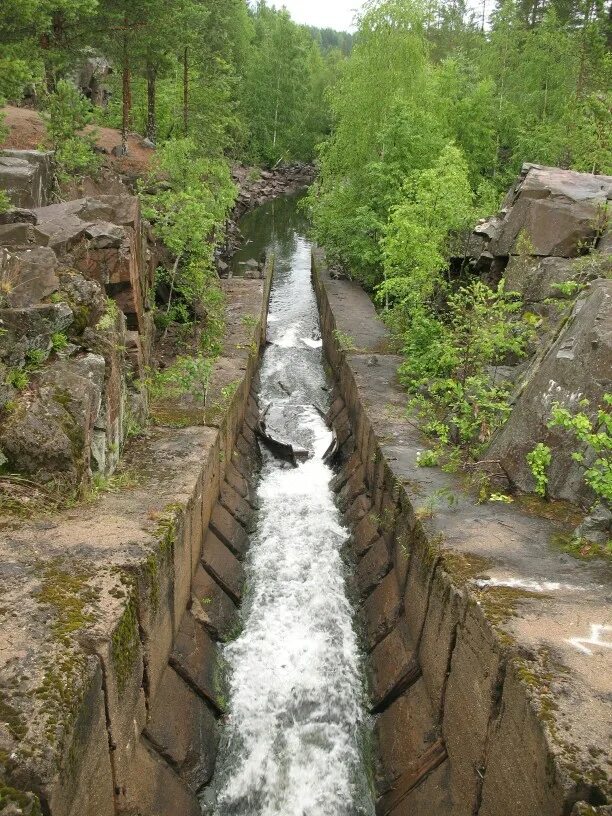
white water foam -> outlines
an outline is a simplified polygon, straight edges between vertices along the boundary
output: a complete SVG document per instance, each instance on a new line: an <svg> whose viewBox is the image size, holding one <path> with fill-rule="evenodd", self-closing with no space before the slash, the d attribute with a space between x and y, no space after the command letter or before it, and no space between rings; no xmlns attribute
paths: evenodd
<svg viewBox="0 0 612 816"><path fill-rule="evenodd" d="M220 766L214 781L216 793L212 811L219 816L372 816L374 811L361 751L366 715L360 656L351 607L347 597L342 549L348 537L330 489L331 469L321 460L332 438L328 428L313 404L320 402L325 383L320 350L297 339L315 335L319 323L310 277L310 244L299 237L283 271L277 274L272 293L274 324L272 343L265 352L261 375L260 402L279 408L270 414L284 438L309 449L313 457L293 470L267 457L258 488L259 519L247 560L248 593L242 610L243 632L223 650L229 669L229 713L223 737ZM278 386L279 373L291 386L291 396Z"/></svg>

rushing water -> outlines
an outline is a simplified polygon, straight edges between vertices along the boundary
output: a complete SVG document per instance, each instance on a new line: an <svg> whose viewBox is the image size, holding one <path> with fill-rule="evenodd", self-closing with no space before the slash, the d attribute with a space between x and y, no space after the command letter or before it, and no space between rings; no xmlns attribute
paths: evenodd
<svg viewBox="0 0 612 816"><path fill-rule="evenodd" d="M258 488L259 514L247 563L248 594L242 610L242 633L223 650L229 671L229 714L223 737L218 771L205 810L218 816L370 816L374 812L361 750L365 729L364 696L359 649L345 587L345 568L341 551L348 537L329 486L333 474L322 458L332 438L319 412L327 407L329 399L323 365L317 309L310 276L310 247L295 199L283 199L268 205L242 225L243 234L254 228L257 253L264 248L276 254L276 268L271 298L268 332L270 342L263 356L259 402L263 409L270 405L265 423L273 435L310 451L311 457L295 469L266 454ZM244 256L253 257L253 247L246 246Z"/></svg>

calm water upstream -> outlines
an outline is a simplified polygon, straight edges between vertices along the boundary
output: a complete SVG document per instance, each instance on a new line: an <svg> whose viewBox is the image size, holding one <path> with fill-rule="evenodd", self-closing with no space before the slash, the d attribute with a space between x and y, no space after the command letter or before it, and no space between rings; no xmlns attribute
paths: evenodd
<svg viewBox="0 0 612 816"><path fill-rule="evenodd" d="M253 242L242 251L243 258L257 257L264 248L276 255L276 269L270 304L269 341L262 362L259 401L262 408L269 406L267 428L275 436L311 451L310 459L295 469L264 453L264 464L258 488L259 512L247 564L248 588L242 611L242 633L223 650L229 669L229 710L216 777L204 810L217 816L372 816L374 811L362 755L366 721L360 652L345 588L346 567L341 552L348 537L329 486L333 471L321 460L332 438L317 409L326 410L329 398L323 365L317 308L310 275L311 245L305 236L305 223L296 208L296 199L282 199L244 218L242 230Z"/></svg>

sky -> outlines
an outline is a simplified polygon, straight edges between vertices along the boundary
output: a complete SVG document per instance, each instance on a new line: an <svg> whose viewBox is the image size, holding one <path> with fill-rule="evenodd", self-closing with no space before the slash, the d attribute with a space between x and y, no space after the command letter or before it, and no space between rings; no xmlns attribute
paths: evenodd
<svg viewBox="0 0 612 816"><path fill-rule="evenodd" d="M285 5L295 22L312 25L323 28L330 28L338 30L352 30L352 25L356 9L362 6L361 0L273 0L270 4L279 8Z"/></svg>

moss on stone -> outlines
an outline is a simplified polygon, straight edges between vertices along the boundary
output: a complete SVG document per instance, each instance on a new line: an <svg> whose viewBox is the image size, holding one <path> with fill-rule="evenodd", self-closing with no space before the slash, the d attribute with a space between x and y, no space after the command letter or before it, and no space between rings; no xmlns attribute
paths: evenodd
<svg viewBox="0 0 612 816"><path fill-rule="evenodd" d="M25 736L27 732L27 726L18 711L14 709L0 691L0 722L4 723L13 737L20 742Z"/></svg>
<svg viewBox="0 0 612 816"><path fill-rule="evenodd" d="M566 527L576 528L582 520L585 515L576 506L566 501L560 500L546 500L534 494L522 494L515 497L515 505L519 507L531 515L541 517L560 524Z"/></svg>
<svg viewBox="0 0 612 816"><path fill-rule="evenodd" d="M42 816L39 798L33 792L24 792L4 784L0 780L0 811L11 810L11 806L16 807L18 812L24 816Z"/></svg>
<svg viewBox="0 0 612 816"><path fill-rule="evenodd" d="M85 611L88 604L95 602L99 594L87 584L91 574L81 569L71 569L70 572L56 563L52 563L43 567L41 588L37 598L38 602L52 607L55 615L55 619L52 626L54 633L59 641L65 644L70 642L71 635L93 621L93 615Z"/></svg>
<svg viewBox="0 0 612 816"><path fill-rule="evenodd" d="M491 566L490 560L470 553L461 553L453 551L444 551L442 554L442 566L452 579L456 587L463 587L471 581L483 575Z"/></svg>
<svg viewBox="0 0 612 816"><path fill-rule="evenodd" d="M543 594L515 587L499 586L487 586L473 591L477 601L483 610L489 622L496 626L504 623L518 614L517 609L522 600L533 598L541 599L545 597Z"/></svg>
<svg viewBox="0 0 612 816"><path fill-rule="evenodd" d="M111 640L111 652L119 693L123 692L127 684L137 658L140 645L136 601L131 597Z"/></svg>

